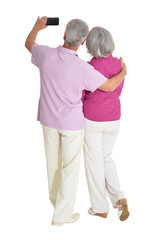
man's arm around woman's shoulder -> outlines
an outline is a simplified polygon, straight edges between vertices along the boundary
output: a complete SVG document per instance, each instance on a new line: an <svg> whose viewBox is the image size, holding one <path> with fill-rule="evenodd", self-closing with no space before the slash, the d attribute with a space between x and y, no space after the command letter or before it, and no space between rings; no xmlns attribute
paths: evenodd
<svg viewBox="0 0 160 240"><path fill-rule="evenodd" d="M101 91L111 92L115 90L123 80L127 73L126 66L124 62L123 64L123 59L121 58L120 57L121 67L122 68L120 73L111 78L107 79L105 83L101 85L98 89L103 90Z"/></svg>

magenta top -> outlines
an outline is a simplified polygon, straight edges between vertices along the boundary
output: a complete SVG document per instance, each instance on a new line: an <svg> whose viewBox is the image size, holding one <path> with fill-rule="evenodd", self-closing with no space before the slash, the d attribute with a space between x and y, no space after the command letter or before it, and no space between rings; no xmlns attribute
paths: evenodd
<svg viewBox="0 0 160 240"><path fill-rule="evenodd" d="M85 119L83 114L83 110L81 98L83 89L87 89L89 91L93 92L101 85L107 80L100 72L95 70L91 65L80 59L75 51L60 46L56 48L49 48L51 47L35 44L31 48L32 54L32 63L39 68L40 78L40 94L38 112L38 120L45 126L63 130L77 130L84 129L85 125Z"/></svg>
<svg viewBox="0 0 160 240"><path fill-rule="evenodd" d="M120 99L119 99L122 89L124 83L124 79L119 86L112 92L105 92L98 89L92 93L93 92L87 91L85 91L83 98L83 110L85 118L86 118L92 121L114 121L119 120L121 116L121 112ZM114 57L110 54L107 59L103 57L99 58L92 58L92 60L88 63L91 65L97 70L101 73L107 78L110 78L118 74L121 70L121 64L119 59Z"/></svg>

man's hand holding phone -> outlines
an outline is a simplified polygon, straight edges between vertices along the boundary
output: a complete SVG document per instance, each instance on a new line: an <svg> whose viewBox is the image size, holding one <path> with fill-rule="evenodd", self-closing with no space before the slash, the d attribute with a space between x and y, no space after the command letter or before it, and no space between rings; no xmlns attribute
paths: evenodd
<svg viewBox="0 0 160 240"><path fill-rule="evenodd" d="M47 28L47 24L46 26L47 20L47 16L43 16L42 18L38 17L36 22L33 28L34 30L39 31L43 29Z"/></svg>
<svg viewBox="0 0 160 240"><path fill-rule="evenodd" d="M35 43L38 32L43 29L47 28L46 24L47 20L47 17L45 16L41 17L43 18L38 17L37 20L34 25L32 30L29 34L27 38L25 43L25 47L27 48L30 53L31 51L32 46L35 44Z"/></svg>
<svg viewBox="0 0 160 240"><path fill-rule="evenodd" d="M25 43L25 47L27 48L30 53L32 47L35 43L37 35L39 31L48 27L48 25L59 25L59 18L47 18L47 16L43 16L42 18L38 17L37 20L34 25L32 30L29 34L27 38Z"/></svg>

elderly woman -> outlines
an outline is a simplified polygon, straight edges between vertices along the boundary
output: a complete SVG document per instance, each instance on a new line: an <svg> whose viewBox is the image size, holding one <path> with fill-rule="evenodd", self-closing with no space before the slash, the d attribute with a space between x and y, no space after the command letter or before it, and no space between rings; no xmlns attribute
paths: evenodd
<svg viewBox="0 0 160 240"><path fill-rule="evenodd" d="M92 215L100 216L106 218L109 211L109 204L106 197L106 189L114 208L118 207L118 214L121 221L127 219L129 215L127 204L127 201L124 197L124 193L120 190L120 186L114 161L111 156L113 146L117 136L120 124L120 118L121 114L119 98L123 87L124 79L117 88L112 92L105 92L99 89L93 92L86 91L83 101L84 115L86 119L84 150L85 167L91 202L91 207L88 212ZM94 27L89 33L86 42L86 44L88 51L93 57L89 64L93 66L98 71L108 78L110 78L117 74L121 71L121 65L120 60L112 56L115 46L110 32L103 28L99 27Z"/></svg>

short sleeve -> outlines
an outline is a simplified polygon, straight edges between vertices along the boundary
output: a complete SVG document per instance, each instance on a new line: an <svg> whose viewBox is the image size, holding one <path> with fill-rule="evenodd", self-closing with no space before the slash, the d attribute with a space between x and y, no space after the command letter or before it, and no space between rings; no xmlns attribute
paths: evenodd
<svg viewBox="0 0 160 240"><path fill-rule="evenodd" d="M34 44L31 49L31 61L33 64L39 68L40 66L40 62L41 62L46 50L47 50L48 47L43 45L35 44Z"/></svg>
<svg viewBox="0 0 160 240"><path fill-rule="evenodd" d="M105 77L99 72L93 68L90 64L86 63L85 67L83 71L83 88L86 90L93 92L105 82L107 78Z"/></svg>

